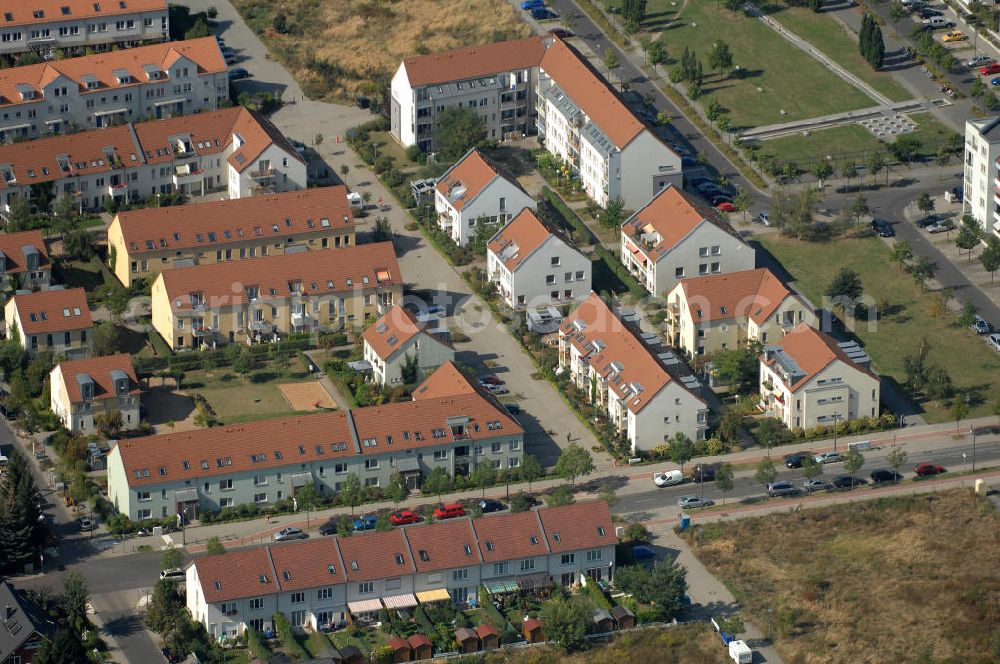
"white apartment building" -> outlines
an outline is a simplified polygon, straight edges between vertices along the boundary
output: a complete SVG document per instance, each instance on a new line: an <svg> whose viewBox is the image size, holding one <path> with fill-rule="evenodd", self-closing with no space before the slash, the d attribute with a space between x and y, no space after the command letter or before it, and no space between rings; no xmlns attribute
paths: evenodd
<svg viewBox="0 0 1000 664"><path fill-rule="evenodd" d="M0 143L60 133L70 130L99 128L144 119L158 119L215 109L229 100L228 71L217 41L213 36L187 41L165 43L0 70Z"/></svg>
<svg viewBox="0 0 1000 664"><path fill-rule="evenodd" d="M536 120L538 133L548 151L561 159L577 174L586 193L598 204L606 207L610 201L621 198L627 209L638 209L669 184L682 185L682 159L639 120L602 77L574 50L560 39L552 39L542 59L538 75L537 104L538 116Z"/></svg>
<svg viewBox="0 0 1000 664"><path fill-rule="evenodd" d="M755 268L755 251L740 238L739 234L712 209L685 193L677 186L671 185L660 192L622 225L620 236L621 261L632 275L654 296L665 296L683 279L690 277L721 274L748 270Z"/></svg>
<svg viewBox="0 0 1000 664"><path fill-rule="evenodd" d="M1000 115L987 118L967 120L965 130L964 176L963 199L963 214L971 214L979 223L984 231L1000 235L1000 167L997 162L1000 157Z"/></svg>
<svg viewBox="0 0 1000 664"><path fill-rule="evenodd" d="M107 198L112 197L124 203L176 192L195 197L216 190L225 190L231 199L306 188L306 164L295 149L267 119L240 106L216 111L143 123L124 125L0 146L0 216L7 215L13 196L31 196L31 188L44 183L51 183L54 194L76 196L81 209L102 209Z"/></svg>
<svg viewBox="0 0 1000 664"><path fill-rule="evenodd" d="M64 289L60 286L43 291L19 291L7 301L4 307L4 319L8 339L16 339L23 349L33 356L42 351L50 351L70 359L87 358L93 343L93 321L83 288Z"/></svg>
<svg viewBox="0 0 1000 664"><path fill-rule="evenodd" d="M536 203L521 187L513 177L501 171L500 167L488 160L478 149L473 148L440 177L435 187L435 207L440 228L451 236L458 245L465 246L475 235L478 228L486 224L503 224L526 207L534 209Z"/></svg>
<svg viewBox="0 0 1000 664"><path fill-rule="evenodd" d="M447 328L433 329L420 322L407 310L397 304L392 307L377 321L363 332L364 359L372 365L372 378L375 383L382 386L404 385L403 367L409 362L415 362L415 382L427 377L442 365L455 359L455 350L449 340L450 334Z"/></svg>
<svg viewBox="0 0 1000 664"><path fill-rule="evenodd" d="M169 21L167 0L10 0L0 4L0 56L33 51L49 57L55 49L66 49L71 54L79 54L86 46L103 51L113 46L128 47L151 41L161 41L169 38Z"/></svg>
<svg viewBox="0 0 1000 664"><path fill-rule="evenodd" d="M569 372L570 379L592 405L604 412L619 433L630 442L633 454L651 449L666 442L677 433L682 433L693 441L703 440L708 426L708 407L706 402L668 374L659 360L597 294L592 294L565 319L559 330L560 369Z"/></svg>
<svg viewBox="0 0 1000 664"><path fill-rule="evenodd" d="M487 137L495 141L533 133L535 79L544 48L541 38L537 37L500 42L403 59L391 83L391 134L404 146L418 145L425 153L435 151L436 118L447 108L458 107L473 110L482 118Z"/></svg>
<svg viewBox="0 0 1000 664"><path fill-rule="evenodd" d="M723 349L736 349L753 340L766 344L776 341L798 324L816 325L817 319L814 307L802 296L788 288L767 268L760 268L747 271L683 279L668 295L668 338L672 346L683 350L690 357L709 355Z"/></svg>
<svg viewBox="0 0 1000 664"><path fill-rule="evenodd" d="M808 429L818 426L832 426L863 417L878 417L880 410L880 378L870 370L870 359L855 342L839 343L830 336L802 323L797 326L775 344L766 346L760 360L760 409L767 415L778 418L790 429Z"/></svg>
<svg viewBox="0 0 1000 664"><path fill-rule="evenodd" d="M90 435L98 432L99 417L121 414L121 430L132 430L138 428L140 421L140 387L129 354L116 354L86 359L69 360L59 363L50 373L50 408L68 430L75 434Z"/></svg>
<svg viewBox="0 0 1000 664"><path fill-rule="evenodd" d="M543 587L555 582L570 586L584 576L597 581L610 580L614 571L617 539L609 508L602 500L551 508L540 508L526 512L492 514L476 519L461 518L430 524L419 524L386 531L272 545L197 559L186 570L186 604L191 614L214 639L233 638L249 626L259 631L272 628L272 616L280 611L296 629L315 630L336 621L390 609L412 608L420 603L447 600L463 605L477 597L479 586Z"/></svg>
<svg viewBox="0 0 1000 664"><path fill-rule="evenodd" d="M511 308L537 307L582 300L591 293L591 260L568 242L566 238L544 224L530 208L525 208L489 241L487 253L487 270L490 281L495 284L503 301Z"/></svg>

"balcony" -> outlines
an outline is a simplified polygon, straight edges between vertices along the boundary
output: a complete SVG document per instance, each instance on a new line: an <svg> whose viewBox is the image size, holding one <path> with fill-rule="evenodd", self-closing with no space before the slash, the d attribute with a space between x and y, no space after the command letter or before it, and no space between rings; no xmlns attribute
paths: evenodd
<svg viewBox="0 0 1000 664"><path fill-rule="evenodd" d="M204 170L193 166L190 164L181 165L176 167L173 174L173 183L175 187L179 187L183 185L195 184L200 183Z"/></svg>
<svg viewBox="0 0 1000 664"><path fill-rule="evenodd" d="M311 323L312 318L306 311L295 311L291 313L291 322L292 326L297 328L308 327Z"/></svg>
<svg viewBox="0 0 1000 664"><path fill-rule="evenodd" d="M108 194L113 197L118 197L127 195L127 189L128 185L127 182L120 182L118 183L112 183L108 185Z"/></svg>
<svg viewBox="0 0 1000 664"><path fill-rule="evenodd" d="M252 179L259 180L270 178L274 176L275 172L273 167L268 166L252 171L250 171L249 175Z"/></svg>
<svg viewBox="0 0 1000 664"><path fill-rule="evenodd" d="M260 320L257 320L248 322L248 330L252 333L260 335L261 334L270 334L274 332L275 326L270 321Z"/></svg>
<svg viewBox="0 0 1000 664"><path fill-rule="evenodd" d="M201 338L211 336L215 334L216 330L210 326L196 326L192 328L192 332L193 336Z"/></svg>

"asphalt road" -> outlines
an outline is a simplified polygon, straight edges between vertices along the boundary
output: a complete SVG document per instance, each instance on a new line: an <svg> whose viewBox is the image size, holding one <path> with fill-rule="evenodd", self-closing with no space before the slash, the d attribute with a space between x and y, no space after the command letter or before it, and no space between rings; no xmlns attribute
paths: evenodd
<svg viewBox="0 0 1000 664"><path fill-rule="evenodd" d="M641 516L653 510L676 506L678 497L686 495L703 496L721 504L724 496L711 481L703 484L687 482L675 487L657 488L650 477L647 491L620 495L614 511L622 515ZM949 471L961 471L963 467L962 453L967 454L966 469L971 469L973 445L969 442L923 453L917 458L909 458L899 472L904 476L903 482L909 482L914 476L912 469L917 463L932 462L943 466ZM764 496L763 487L753 479L754 470L737 472L734 482L734 489L725 495L726 503L736 505L742 502L755 502ZM977 469L1000 463L1000 442L993 435L988 442L976 443ZM869 485L856 488L855 491L878 491L870 486L869 472L877 468L886 468L884 458L890 447L866 453L866 463L856 475L869 481ZM771 455L778 471L776 480L788 480L800 485L802 478L801 469L786 469L779 451ZM828 481L836 475L845 473L842 463L824 464L821 479ZM776 502L784 499L774 498Z"/></svg>

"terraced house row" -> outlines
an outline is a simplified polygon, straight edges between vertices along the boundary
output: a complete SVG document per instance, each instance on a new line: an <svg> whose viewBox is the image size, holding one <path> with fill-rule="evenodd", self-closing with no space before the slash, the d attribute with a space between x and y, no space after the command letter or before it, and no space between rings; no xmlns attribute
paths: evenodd
<svg viewBox="0 0 1000 664"><path fill-rule="evenodd" d="M597 581L609 580L614 574L616 535L608 506L603 500L517 513L493 514L474 519L463 518L426 525L419 524L388 531L291 543L200 558L186 569L187 608L214 638L233 637L249 627L259 630L272 629L272 616L280 611L297 628L318 629L340 620L378 613L382 609L404 609L424 602L453 601L461 605L476 599L478 588L537 588L554 584L571 585L584 576Z"/></svg>
<svg viewBox="0 0 1000 664"><path fill-rule="evenodd" d="M108 456L108 496L118 511L136 521L182 514L194 519L202 511L215 511L243 504L269 505L293 497L300 488L311 484L325 496L337 493L349 472L356 474L366 487L386 486L393 473L398 472L412 489L437 466L452 475L468 475L477 465L488 464L498 470L520 467L525 432L496 399L471 382L451 363L445 364L414 391L413 400L342 411L290 417L119 441Z"/></svg>
<svg viewBox="0 0 1000 664"><path fill-rule="evenodd" d="M306 164L296 150L267 119L240 106L221 110L155 121L118 126L0 146L0 217L9 213L11 201L17 196L32 198L32 188L50 183L52 194L74 196L81 210L102 209L109 197L122 204L177 192L188 196L199 196L211 191L224 190L231 199L306 188Z"/></svg>
<svg viewBox="0 0 1000 664"><path fill-rule="evenodd" d="M213 36L188 41L172 42L0 70L0 143L75 130L105 127L145 118L158 119L218 108L229 99L228 73L219 45Z"/></svg>

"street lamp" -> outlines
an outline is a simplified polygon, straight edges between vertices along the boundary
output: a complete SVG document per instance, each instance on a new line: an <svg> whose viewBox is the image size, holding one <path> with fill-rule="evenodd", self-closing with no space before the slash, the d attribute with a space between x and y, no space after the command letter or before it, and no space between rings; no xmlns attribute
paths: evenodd
<svg viewBox="0 0 1000 664"><path fill-rule="evenodd" d="M834 413L832 417L833 417L834 421L834 446L833 451L836 452L837 450L838 423L841 416L839 413Z"/></svg>
<svg viewBox="0 0 1000 664"><path fill-rule="evenodd" d="M962 454L963 464L963 468L962 473L964 477L965 471L965 467L967 455L967 453L963 452Z"/></svg>
<svg viewBox="0 0 1000 664"><path fill-rule="evenodd" d="M972 452L972 462L971 469L973 473L975 473L976 467L976 440L977 432L974 424L970 424L970 430L972 434L973 441Z"/></svg>

